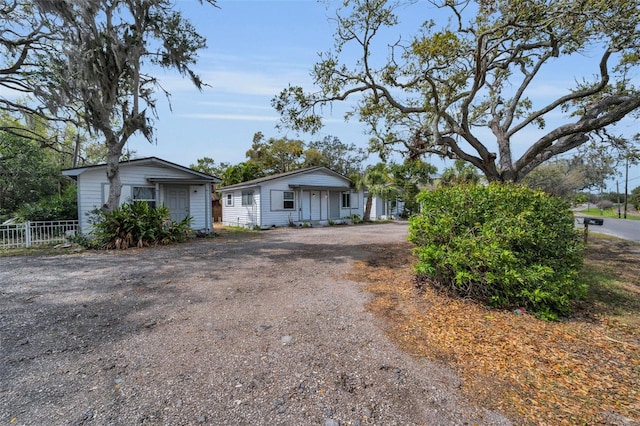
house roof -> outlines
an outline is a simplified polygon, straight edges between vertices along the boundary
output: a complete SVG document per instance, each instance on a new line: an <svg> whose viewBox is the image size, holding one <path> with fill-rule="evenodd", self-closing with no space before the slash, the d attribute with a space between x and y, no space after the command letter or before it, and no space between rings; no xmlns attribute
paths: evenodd
<svg viewBox="0 0 640 426"><path fill-rule="evenodd" d="M160 177L149 177L148 181L156 181L166 183L170 181L184 183L187 181L200 182L207 181L217 183L221 182L220 178L204 173L155 157L145 157L147 158L134 159L127 161L118 162L120 167L137 166L142 166L151 165L176 169L191 175L192 179L171 179ZM83 173L87 171L94 170L106 169L107 164L99 164L83 167L66 169L62 170L62 174L69 177L76 178Z"/></svg>
<svg viewBox="0 0 640 426"><path fill-rule="evenodd" d="M320 171L321 172L333 175L345 180L348 184L352 183L350 179L343 175L323 166L317 166L313 167L276 174L236 184L218 188L218 191L222 191L239 189L258 186L262 183L279 179L287 178L298 175L307 174Z"/></svg>

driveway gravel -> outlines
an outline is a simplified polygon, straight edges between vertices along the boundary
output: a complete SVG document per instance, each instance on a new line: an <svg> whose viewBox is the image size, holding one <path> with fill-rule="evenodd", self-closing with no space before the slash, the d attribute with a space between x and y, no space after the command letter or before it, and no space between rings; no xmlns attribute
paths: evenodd
<svg viewBox="0 0 640 426"><path fill-rule="evenodd" d="M472 425L508 425L507 418L466 402L459 393L460 381L449 368L401 352L384 334L379 320L363 308L370 296L361 285L346 278L353 261L371 257L371 247L406 240L407 224L399 222L375 225L298 229L289 228L195 240L181 245L114 252L84 252L72 255L2 257L0 263L0 425L129 425L133 424L174 425Z"/></svg>

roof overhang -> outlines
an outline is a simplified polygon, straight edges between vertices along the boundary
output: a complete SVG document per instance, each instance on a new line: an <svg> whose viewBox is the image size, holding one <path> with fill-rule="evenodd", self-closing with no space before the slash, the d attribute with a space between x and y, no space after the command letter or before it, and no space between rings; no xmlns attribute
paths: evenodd
<svg viewBox="0 0 640 426"><path fill-rule="evenodd" d="M306 185L290 184L289 187L293 189L313 190L322 191L320 190L331 191L348 191L352 189L351 187L347 186L324 186L310 185Z"/></svg>
<svg viewBox="0 0 640 426"><path fill-rule="evenodd" d="M241 185L243 184L235 184L225 187L220 187L216 189L216 191L221 192L227 192L231 191L248 189L261 188L261 185L255 184Z"/></svg>
<svg viewBox="0 0 640 426"><path fill-rule="evenodd" d="M221 179L215 176L210 175L155 157L148 157L146 158L136 159L119 162L118 166L122 168L138 166L156 166L171 169L178 170L186 174L188 177L184 178L183 182L190 180L197 181L197 183L205 183L207 182L220 183ZM99 164L88 166L62 170L62 175L75 179L80 175L88 171L95 170L106 170L108 164ZM170 179L172 178L166 177L164 179Z"/></svg>
<svg viewBox="0 0 640 426"><path fill-rule="evenodd" d="M147 177L146 180L151 183L171 184L180 185L193 184L197 184L202 185L208 183L216 183L216 180L210 179L185 178L177 178L155 177Z"/></svg>

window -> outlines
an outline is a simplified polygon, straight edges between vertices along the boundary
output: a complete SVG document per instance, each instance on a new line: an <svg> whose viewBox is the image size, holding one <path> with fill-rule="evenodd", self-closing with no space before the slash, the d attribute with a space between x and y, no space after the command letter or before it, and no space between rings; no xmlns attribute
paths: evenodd
<svg viewBox="0 0 640 426"><path fill-rule="evenodd" d="M233 194L230 193L226 195L225 204L227 206L233 206Z"/></svg>
<svg viewBox="0 0 640 426"><path fill-rule="evenodd" d="M156 208L155 187L132 187L132 201L140 201L147 202L151 208Z"/></svg>
<svg viewBox="0 0 640 426"><path fill-rule="evenodd" d="M250 206L254 204L253 199L253 191L243 191L242 194L242 206Z"/></svg>
<svg viewBox="0 0 640 426"><path fill-rule="evenodd" d="M294 209L295 192L291 191L284 191L283 196L283 209Z"/></svg>
<svg viewBox="0 0 640 426"><path fill-rule="evenodd" d="M351 194L347 192L343 192L345 193L342 193L342 208L350 208L351 204Z"/></svg>

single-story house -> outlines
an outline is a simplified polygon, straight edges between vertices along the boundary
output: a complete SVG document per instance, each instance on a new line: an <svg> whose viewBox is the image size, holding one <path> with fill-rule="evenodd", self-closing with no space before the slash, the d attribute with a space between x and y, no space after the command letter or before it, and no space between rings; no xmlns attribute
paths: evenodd
<svg viewBox="0 0 640 426"><path fill-rule="evenodd" d="M219 178L155 157L149 157L120 162L119 169L122 186L120 204L137 200L149 202L152 206L164 205L169 208L171 220L178 222L189 216L193 218L192 226L193 230L202 230L207 233L212 231L212 195L215 184L221 182ZM78 212L80 231L84 233L90 233L89 213L107 203L109 186L106 174L106 164L90 166L63 170L62 174L76 180L78 188Z"/></svg>
<svg viewBox="0 0 640 426"><path fill-rule="evenodd" d="M219 189L223 205L222 220L223 225L266 229L272 227L307 224L327 224L331 221L338 222L349 218L356 214L362 218L364 210L364 191L354 189L352 181L346 177L325 167L319 166L269 176L224 187Z"/></svg>

